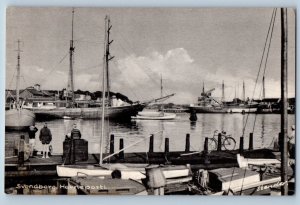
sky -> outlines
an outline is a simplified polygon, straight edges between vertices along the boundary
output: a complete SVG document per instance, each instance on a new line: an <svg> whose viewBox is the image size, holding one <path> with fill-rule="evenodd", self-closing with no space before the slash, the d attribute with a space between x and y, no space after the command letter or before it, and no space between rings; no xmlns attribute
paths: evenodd
<svg viewBox="0 0 300 205"><path fill-rule="evenodd" d="M110 38L114 40L111 46L111 54L116 57L110 62L110 78L112 91L122 93L134 101L138 100L142 101L160 97L160 77L163 76L163 94L177 93L168 102L189 104L197 102L197 98L201 93L204 82L206 90L216 88L212 95L217 98L222 96L221 86L223 79L225 84L225 100L232 100L236 92L237 97L242 97L242 85L244 80L246 87L246 97L257 98L261 96L262 75L259 75L258 82L254 93L255 83L270 22L273 8L134 8L75 8L74 25L74 43L75 47L74 62L74 72L75 90L79 89L92 91L101 90L102 70L104 43L104 19L106 14L110 16L112 26ZM72 8L51 8L9 7L7 11L6 40L6 89L15 89L15 73L17 61L17 40L21 39L21 89L39 83L42 89L60 90L66 87L68 82L69 60L68 56L71 34ZM277 10L265 77L266 97L280 97L280 9ZM288 8L288 97L295 97L295 12Z"/></svg>

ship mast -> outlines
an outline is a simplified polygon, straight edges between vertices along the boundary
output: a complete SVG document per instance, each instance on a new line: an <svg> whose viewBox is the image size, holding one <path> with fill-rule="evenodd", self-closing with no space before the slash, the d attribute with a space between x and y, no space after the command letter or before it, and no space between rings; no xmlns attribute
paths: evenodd
<svg viewBox="0 0 300 205"><path fill-rule="evenodd" d="M225 90L224 81L223 79L222 86L222 102L226 101L225 100Z"/></svg>
<svg viewBox="0 0 300 205"><path fill-rule="evenodd" d="M283 182L283 186L281 188L281 194L283 195L287 195L288 193L288 181L287 177L288 161L288 157L287 136L288 132L287 107L287 72L288 69L287 64L288 51L287 51L288 41L287 14L287 9L285 8L281 8L281 135L282 139L281 150L281 182Z"/></svg>
<svg viewBox="0 0 300 205"><path fill-rule="evenodd" d="M246 98L245 100L245 84L243 80L243 100L245 103Z"/></svg>
<svg viewBox="0 0 300 205"><path fill-rule="evenodd" d="M109 107L111 103L110 96L110 78L109 65L109 61L113 59L115 57L110 55L110 45L113 41L114 40L110 40L110 31L112 27L112 25L110 25L110 17L108 16L107 15L105 19L106 23L106 34L105 32L106 38L106 46L105 53L106 71L106 81L107 95L108 103Z"/></svg>
<svg viewBox="0 0 300 205"><path fill-rule="evenodd" d="M72 28L71 35L70 46L69 53L70 57L69 61L70 59L69 77L70 81L68 82L71 83L67 86L71 89L72 107L73 106L75 105L75 101L74 84L73 68L74 64L74 48L75 50L74 43L74 38L73 40L74 34L73 30L74 18L74 9L73 7L72 14Z"/></svg>
<svg viewBox="0 0 300 205"><path fill-rule="evenodd" d="M263 80L262 81L263 85L263 89L262 98L264 101L265 97L265 76L263 76Z"/></svg>
<svg viewBox="0 0 300 205"><path fill-rule="evenodd" d="M161 83L160 81L161 86L160 91L160 96L162 99L163 95L163 87L162 74L161 75L161 80L160 78Z"/></svg>
<svg viewBox="0 0 300 205"><path fill-rule="evenodd" d="M110 19L108 15L106 15L105 20L105 27L104 54L103 61L102 80L102 109L101 124L101 128L100 147L100 157L99 164L102 165L103 161L103 142L105 131L105 104L106 98L105 93L107 92L108 107L110 105L110 101L109 90L110 86L109 81L109 61L113 59L114 57L110 55L109 49L109 45L114 41L112 39L110 42L109 38L110 30L112 26L110 24Z"/></svg>
<svg viewBox="0 0 300 205"><path fill-rule="evenodd" d="M20 90L19 86L20 80L20 51L21 53L20 46L20 42L22 41L18 40L17 43L18 41L18 49L16 51L18 52L17 59L17 73L16 88L16 105L18 110L19 108L20 94L19 96Z"/></svg>

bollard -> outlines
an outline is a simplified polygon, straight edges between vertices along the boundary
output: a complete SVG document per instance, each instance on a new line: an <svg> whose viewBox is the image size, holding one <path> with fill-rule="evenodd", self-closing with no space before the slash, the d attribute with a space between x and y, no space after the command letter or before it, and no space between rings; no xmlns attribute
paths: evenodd
<svg viewBox="0 0 300 205"><path fill-rule="evenodd" d="M165 138L165 153L168 153L169 151L169 138Z"/></svg>
<svg viewBox="0 0 300 205"><path fill-rule="evenodd" d="M205 137L204 148L204 153L207 154L208 152L208 137Z"/></svg>
<svg viewBox="0 0 300 205"><path fill-rule="evenodd" d="M222 147L222 134L220 133L218 133L218 140L217 151L221 151Z"/></svg>
<svg viewBox="0 0 300 205"><path fill-rule="evenodd" d="M25 141L25 137L26 136L22 135L21 134L19 143L18 156L18 164L19 166L23 166L24 164L24 151Z"/></svg>
<svg viewBox="0 0 300 205"><path fill-rule="evenodd" d="M115 135L111 134L110 141L110 154L113 154L114 152L114 136Z"/></svg>
<svg viewBox="0 0 300 205"><path fill-rule="evenodd" d="M253 150L253 133L250 133L249 136L249 150Z"/></svg>
<svg viewBox="0 0 300 205"><path fill-rule="evenodd" d="M154 146L154 136L155 135L151 134L149 144L149 153L151 153L155 150L153 148Z"/></svg>
<svg viewBox="0 0 300 205"><path fill-rule="evenodd" d="M75 164L75 141L76 140L72 139L70 141L71 145L70 143L70 164Z"/></svg>
<svg viewBox="0 0 300 205"><path fill-rule="evenodd" d="M240 137L240 143L239 152L241 155L244 151L244 137Z"/></svg>
<svg viewBox="0 0 300 205"><path fill-rule="evenodd" d="M122 150L124 147L124 141L121 137L119 145L119 150ZM119 158L122 159L124 159L124 151L121 151L119 154Z"/></svg>
<svg viewBox="0 0 300 205"><path fill-rule="evenodd" d="M190 135L188 132L186 135L186 139L185 152L189 152L190 150Z"/></svg>

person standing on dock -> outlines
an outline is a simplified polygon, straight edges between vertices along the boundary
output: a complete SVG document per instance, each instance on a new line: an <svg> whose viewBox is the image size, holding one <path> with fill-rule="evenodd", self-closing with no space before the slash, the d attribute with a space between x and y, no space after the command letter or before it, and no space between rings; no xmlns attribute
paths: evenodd
<svg viewBox="0 0 300 205"><path fill-rule="evenodd" d="M292 125L291 128L291 132L288 137L288 147L290 158L295 159L295 125Z"/></svg>
<svg viewBox="0 0 300 205"><path fill-rule="evenodd" d="M78 130L76 123L75 125L74 123L73 128L71 132L71 139L80 139L81 137L81 133L79 129Z"/></svg>
<svg viewBox="0 0 300 205"><path fill-rule="evenodd" d="M33 154L35 146L35 135L38 130L35 126L35 124L33 124L33 125L29 127L28 133L29 137L30 153L30 157L33 157Z"/></svg>
<svg viewBox="0 0 300 205"><path fill-rule="evenodd" d="M49 145L52 140L52 135L50 130L47 126L47 123L45 123L43 128L41 129L39 138L41 142L43 145L43 157L41 158L49 158L48 154L49 150Z"/></svg>

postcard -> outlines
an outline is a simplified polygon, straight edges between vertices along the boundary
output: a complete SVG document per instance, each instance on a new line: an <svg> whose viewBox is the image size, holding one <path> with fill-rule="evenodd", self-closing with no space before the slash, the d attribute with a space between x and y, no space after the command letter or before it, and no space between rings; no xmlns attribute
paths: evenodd
<svg viewBox="0 0 300 205"><path fill-rule="evenodd" d="M18 7L8 7L6 11L6 73L5 108L5 193L13 195L201 195L209 196L224 195L295 195L295 122L296 10L292 8L126 8Z"/></svg>

